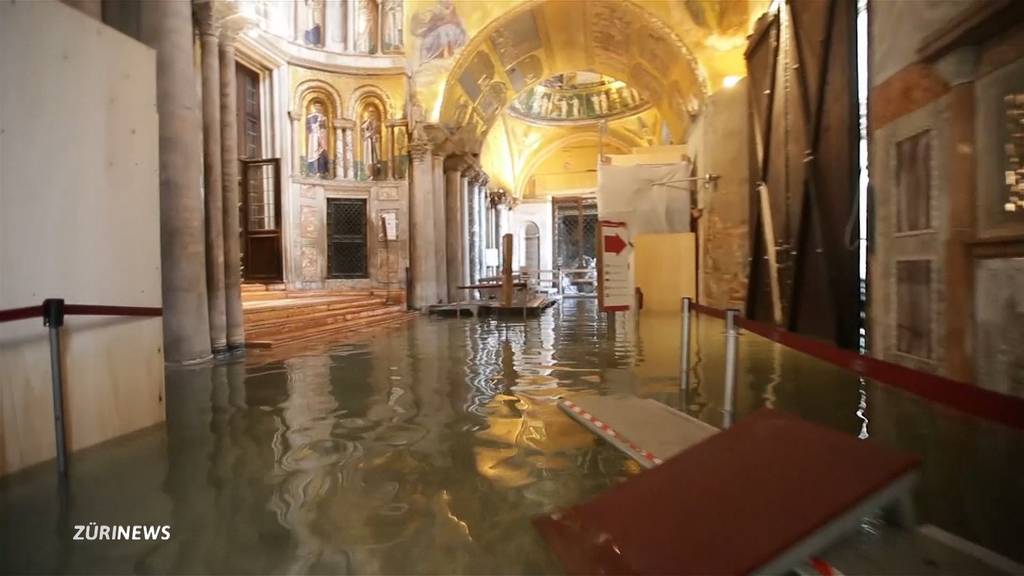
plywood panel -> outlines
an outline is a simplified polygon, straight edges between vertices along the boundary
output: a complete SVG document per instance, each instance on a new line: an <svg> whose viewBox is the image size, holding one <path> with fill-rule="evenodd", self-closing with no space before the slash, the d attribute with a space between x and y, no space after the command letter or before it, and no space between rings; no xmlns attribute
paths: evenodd
<svg viewBox="0 0 1024 576"><path fill-rule="evenodd" d="M681 311L681 298L686 297L696 298L696 266L695 233L681 233L679 234L657 234L639 235L633 238L635 276L636 286L642 290L644 297L644 310L662 312Z"/></svg>
<svg viewBox="0 0 1024 576"><path fill-rule="evenodd" d="M1 151L0 226L0 309L36 305L48 297L62 297L69 303L161 307L157 120L154 51L59 2L0 3L0 53L20 55L0 60L0 77L19 79L0 90ZM162 322L160 318L140 319L69 317L64 332L65 407L68 447L74 451L164 420ZM0 324L0 476L54 457L54 434L47 335L40 318Z"/></svg>

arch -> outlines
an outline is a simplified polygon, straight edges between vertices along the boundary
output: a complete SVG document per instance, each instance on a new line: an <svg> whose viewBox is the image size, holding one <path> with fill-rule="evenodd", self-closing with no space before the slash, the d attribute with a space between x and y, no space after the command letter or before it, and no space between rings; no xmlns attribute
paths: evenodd
<svg viewBox="0 0 1024 576"><path fill-rule="evenodd" d="M298 114L302 114L304 110L304 106L311 94L318 93L324 98L329 101L332 111L331 118L335 120L341 118L342 104L342 99L340 94L336 88L330 84L324 81L316 79L309 79L301 82L297 85L293 96L292 109L293 113Z"/></svg>
<svg viewBox="0 0 1024 576"><path fill-rule="evenodd" d="M349 105L346 111L346 117L358 121L358 112L361 105L361 101L369 97L374 97L380 101L386 119L395 119L405 116L402 114L398 114L392 101L388 94L382 90L377 86L370 84L365 84L356 88L351 94L349 98Z"/></svg>
<svg viewBox="0 0 1024 576"><path fill-rule="evenodd" d="M690 125L692 110L679 109L681 103L695 101L701 106L708 92L708 81L696 58L676 32L656 15L632 0L609 2L599 0L583 3L539 0L523 4L491 22L476 35L459 57L445 83L440 108L439 123L463 134L471 141L480 142L494 123L493 104L512 102L521 91L554 74L586 70L617 78L636 88L665 118L674 137L681 140ZM552 49L550 37L559 36L558 50ZM501 99L495 92L499 90L504 93Z"/></svg>
<svg viewBox="0 0 1024 576"><path fill-rule="evenodd" d="M536 223L531 220L523 222L522 231L524 250L524 265L527 270L538 270L540 267L540 239L541 233L540 228Z"/></svg>
<svg viewBox="0 0 1024 576"><path fill-rule="evenodd" d="M597 134L588 131L573 134L560 138L552 140L531 153L529 159L525 162L520 170L520 177L516 184L515 196L523 197L528 182L535 172L539 164L545 160L554 150L578 144L597 142L598 138ZM633 147L638 147L644 145L636 136L624 130L612 127L602 141L607 148L605 153L626 152Z"/></svg>

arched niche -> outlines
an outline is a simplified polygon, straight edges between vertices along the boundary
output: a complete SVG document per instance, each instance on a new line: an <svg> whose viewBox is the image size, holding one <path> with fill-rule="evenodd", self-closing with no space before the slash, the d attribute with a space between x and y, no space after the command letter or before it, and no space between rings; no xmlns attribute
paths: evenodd
<svg viewBox="0 0 1024 576"><path fill-rule="evenodd" d="M382 180L388 178L390 164L392 160L392 139L389 120L388 107L383 98L377 92L364 94L354 101L352 116L355 125L355 174L358 180Z"/></svg>
<svg viewBox="0 0 1024 576"><path fill-rule="evenodd" d="M316 87L303 92L298 104L301 120L297 128L300 134L300 143L297 149L300 155L299 162L300 174L305 177L318 178L333 178L336 170L335 162L337 141L334 127L337 120L337 109L335 101L328 92Z"/></svg>

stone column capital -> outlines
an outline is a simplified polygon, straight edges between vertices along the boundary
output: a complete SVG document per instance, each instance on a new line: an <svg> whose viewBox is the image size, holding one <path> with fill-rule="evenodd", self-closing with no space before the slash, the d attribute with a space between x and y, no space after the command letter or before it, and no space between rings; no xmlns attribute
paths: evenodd
<svg viewBox="0 0 1024 576"><path fill-rule="evenodd" d="M472 161L466 155L449 155L446 159L444 168L445 172L464 172L470 170L473 166Z"/></svg>
<svg viewBox="0 0 1024 576"><path fill-rule="evenodd" d="M216 9L212 0L194 2L195 10L197 17L197 22L199 33L203 36L212 37L216 40L221 31L221 19Z"/></svg>
<svg viewBox="0 0 1024 576"><path fill-rule="evenodd" d="M430 158L433 150L433 147L430 141L425 139L414 139L409 145L410 153L414 162L423 162Z"/></svg>
<svg viewBox="0 0 1024 576"><path fill-rule="evenodd" d="M250 27L249 21L241 15L235 14L223 18L221 22L220 41L222 45L233 49L237 41L239 35L248 28Z"/></svg>

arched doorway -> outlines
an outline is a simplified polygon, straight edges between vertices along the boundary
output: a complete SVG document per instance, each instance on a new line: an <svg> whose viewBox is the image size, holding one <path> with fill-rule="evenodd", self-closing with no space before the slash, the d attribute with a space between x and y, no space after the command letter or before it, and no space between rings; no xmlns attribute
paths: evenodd
<svg viewBox="0 0 1024 576"><path fill-rule="evenodd" d="M525 261L525 268L530 271L535 271L540 269L540 230L537 224L529 220L525 226L524 235L525 251L524 249Z"/></svg>

